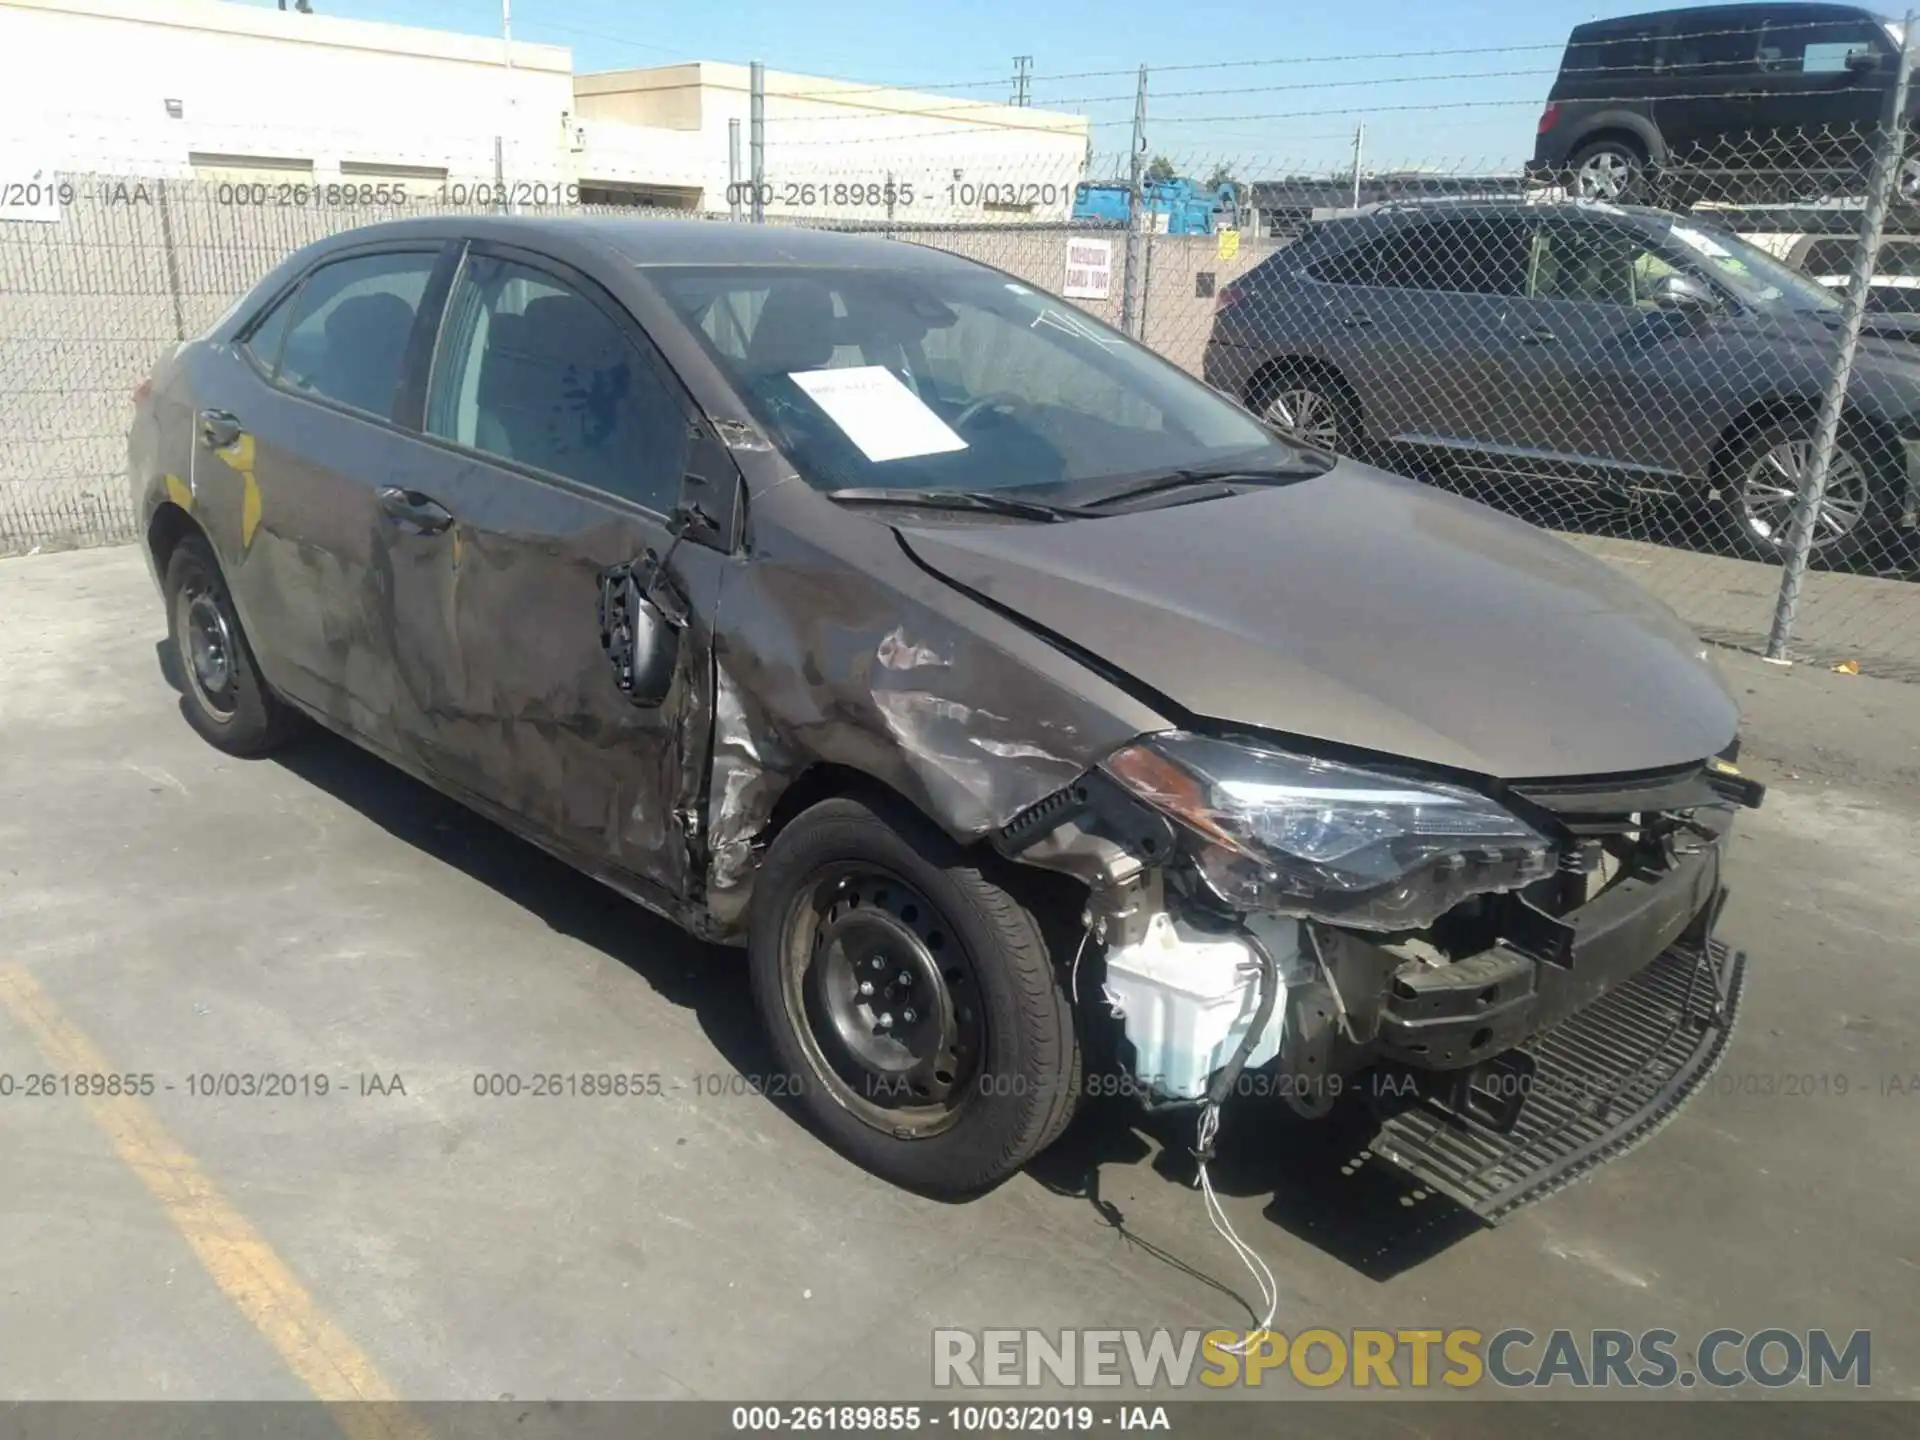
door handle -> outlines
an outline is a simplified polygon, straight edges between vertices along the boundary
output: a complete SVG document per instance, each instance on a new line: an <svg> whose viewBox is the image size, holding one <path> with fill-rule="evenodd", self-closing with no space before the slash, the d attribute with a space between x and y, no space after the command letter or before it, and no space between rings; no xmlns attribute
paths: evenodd
<svg viewBox="0 0 1920 1440"><path fill-rule="evenodd" d="M439 533L452 524L454 517L449 510L424 494L395 487L382 487L377 493L380 509L387 517L420 533Z"/></svg>
<svg viewBox="0 0 1920 1440"><path fill-rule="evenodd" d="M1519 337L1522 343L1535 345L1556 344L1560 341L1557 333L1547 326L1537 325L1525 329Z"/></svg>
<svg viewBox="0 0 1920 1440"><path fill-rule="evenodd" d="M226 410L204 409L199 414L201 434L211 448L220 449L234 444L244 432L238 418Z"/></svg>
<svg viewBox="0 0 1920 1440"><path fill-rule="evenodd" d="M1370 315L1363 310L1350 309L1342 316L1342 323L1350 327L1370 326L1373 322Z"/></svg>

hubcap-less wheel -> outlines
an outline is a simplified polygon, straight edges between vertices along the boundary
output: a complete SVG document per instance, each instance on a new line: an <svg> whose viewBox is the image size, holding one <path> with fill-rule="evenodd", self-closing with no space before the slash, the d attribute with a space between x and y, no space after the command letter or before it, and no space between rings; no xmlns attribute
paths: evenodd
<svg viewBox="0 0 1920 1440"><path fill-rule="evenodd" d="M235 684L236 680L234 639L225 615L211 591L202 584L185 592L185 630L188 653L188 675L198 698L211 714L230 718L236 706Z"/></svg>
<svg viewBox="0 0 1920 1440"><path fill-rule="evenodd" d="M1812 460L1814 445L1809 438L1778 443L1759 456L1749 467L1743 479L1739 503L1742 521L1754 539L1775 549L1784 549ZM1826 488L1813 526L1812 547L1816 551L1850 535L1866 514L1869 497L1868 475L1860 462L1845 449L1836 449L1830 465Z"/></svg>
<svg viewBox="0 0 1920 1440"><path fill-rule="evenodd" d="M1633 158L1621 152L1606 149L1589 157L1576 169L1575 188L1579 198L1605 200L1620 200L1629 193L1635 181L1637 166Z"/></svg>
<svg viewBox="0 0 1920 1440"><path fill-rule="evenodd" d="M842 1106L875 1128L903 1139L938 1134L954 1123L970 1099L986 1041L981 1002L971 961L929 900L895 877L863 867L839 867L816 880L796 906L788 934L785 999L814 1076Z"/></svg>
<svg viewBox="0 0 1920 1440"><path fill-rule="evenodd" d="M1338 450L1340 438L1339 410L1335 401L1323 393L1302 384L1285 386L1269 400L1265 410L1266 420L1308 445L1329 451Z"/></svg>

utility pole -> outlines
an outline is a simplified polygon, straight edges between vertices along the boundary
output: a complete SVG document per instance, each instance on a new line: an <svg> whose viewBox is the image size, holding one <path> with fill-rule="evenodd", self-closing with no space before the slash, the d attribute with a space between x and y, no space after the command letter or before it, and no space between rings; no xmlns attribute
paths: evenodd
<svg viewBox="0 0 1920 1440"><path fill-rule="evenodd" d="M515 102L514 89L515 78L512 45L510 0L501 0L503 45L507 84L507 124L504 131L510 136L514 131ZM500 137L496 137L496 181L503 189L498 201L503 212L511 214L511 205L505 193L507 186L505 175L504 149Z"/></svg>
<svg viewBox="0 0 1920 1440"><path fill-rule="evenodd" d="M1139 69L1132 133L1129 172L1128 228L1125 241L1121 327L1126 334L1138 336L1139 301L1135 291L1139 274L1139 247L1143 205L1142 184L1147 142L1145 132L1148 82L1148 69L1143 64Z"/></svg>
<svg viewBox="0 0 1920 1440"><path fill-rule="evenodd" d="M1362 167L1364 139L1364 120L1356 123L1354 136L1351 177L1352 207L1357 210L1360 206Z"/></svg>
<svg viewBox="0 0 1920 1440"><path fill-rule="evenodd" d="M1030 104L1029 88L1033 56L1028 55L1014 56L1015 72L1012 104L1016 107L1026 107Z"/></svg>
<svg viewBox="0 0 1920 1440"><path fill-rule="evenodd" d="M763 62L756 60L750 66L750 103L751 205L751 219L754 224L764 223L765 76Z"/></svg>

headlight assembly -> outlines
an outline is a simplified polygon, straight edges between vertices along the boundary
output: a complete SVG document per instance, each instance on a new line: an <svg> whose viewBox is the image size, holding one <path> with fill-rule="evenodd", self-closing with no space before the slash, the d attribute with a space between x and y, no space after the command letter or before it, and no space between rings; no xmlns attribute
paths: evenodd
<svg viewBox="0 0 1920 1440"><path fill-rule="evenodd" d="M1107 774L1184 826L1199 873L1221 901L1233 909L1309 916L1363 929L1385 931L1423 928L1468 895L1520 888L1552 872L1556 863L1553 843L1482 794L1440 782L1412 781L1314 757L1168 731L1125 747L1102 763Z"/></svg>

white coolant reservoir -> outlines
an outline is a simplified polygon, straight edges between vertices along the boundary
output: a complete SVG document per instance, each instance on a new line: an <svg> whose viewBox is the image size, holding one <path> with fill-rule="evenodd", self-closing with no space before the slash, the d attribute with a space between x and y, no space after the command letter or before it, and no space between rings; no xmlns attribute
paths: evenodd
<svg viewBox="0 0 1920 1440"><path fill-rule="evenodd" d="M1120 1014L1134 1053L1134 1077L1160 1095L1182 1099L1199 1099L1213 1074L1226 1064L1253 1023L1259 996L1260 961L1242 937L1198 930L1162 911L1154 913L1140 942L1114 948L1107 954L1106 998ZM1298 922L1257 916L1252 922L1279 969L1273 1011L1246 1064L1250 1071L1279 1055L1285 1025L1287 981L1300 970Z"/></svg>

